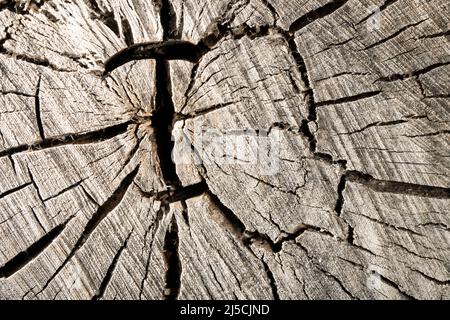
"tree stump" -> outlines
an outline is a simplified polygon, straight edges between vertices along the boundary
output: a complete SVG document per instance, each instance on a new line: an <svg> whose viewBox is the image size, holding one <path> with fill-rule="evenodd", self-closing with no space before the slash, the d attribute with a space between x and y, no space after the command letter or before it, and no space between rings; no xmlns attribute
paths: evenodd
<svg viewBox="0 0 450 320"><path fill-rule="evenodd" d="M0 1L0 299L450 299L450 80L450 2L443 0L156 0L140 1L94 0L4 1Z"/></svg>

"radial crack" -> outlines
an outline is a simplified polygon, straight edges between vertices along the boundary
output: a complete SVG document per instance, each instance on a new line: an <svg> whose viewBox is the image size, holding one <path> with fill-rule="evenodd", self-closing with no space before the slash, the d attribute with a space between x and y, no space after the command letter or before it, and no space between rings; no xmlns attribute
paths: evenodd
<svg viewBox="0 0 450 320"><path fill-rule="evenodd" d="M178 251L179 242L178 227L175 216L173 216L171 223L168 229L165 237L164 244L165 260L167 265L166 282L165 287L164 294L167 300L176 300L178 296L180 291L181 281L181 277L182 269L181 262Z"/></svg>
<svg viewBox="0 0 450 320"><path fill-rule="evenodd" d="M67 264L89 238L96 229L99 224L108 216L108 214L118 207L122 201L127 191L131 185L139 170L139 165L130 173L126 177L119 186L113 193L105 202L93 215L89 221L86 225L82 233L78 239L76 243L69 254L63 262L46 282L40 291L36 295L36 296L45 290L51 282Z"/></svg>
<svg viewBox="0 0 450 320"><path fill-rule="evenodd" d="M0 193L0 199L4 198L8 196L25 188L33 184L30 182L25 184L24 184L14 188L6 191L2 193Z"/></svg>
<svg viewBox="0 0 450 320"><path fill-rule="evenodd" d="M127 247L129 239L130 239L131 235L133 232L133 230L131 230L124 242L115 255L103 279L97 292L93 297L92 300L100 300L102 299L107 288L110 282L114 272L117 266L117 264L122 254Z"/></svg>
<svg viewBox="0 0 450 320"><path fill-rule="evenodd" d="M34 144L26 145L21 145L1 151L0 152L0 157L9 156L29 151L34 151L48 149L63 146L95 143L110 139L115 137L128 131L128 126L134 124L130 121L128 122L122 123L95 131L77 134L71 134L59 137L49 138Z"/></svg>
<svg viewBox="0 0 450 320"><path fill-rule="evenodd" d="M382 92L380 89L379 91L375 91L362 93L357 95L344 97L332 100L328 100L315 103L318 108L319 107L330 105L335 105L349 103L354 102L365 99L380 95Z"/></svg>
<svg viewBox="0 0 450 320"><path fill-rule="evenodd" d="M307 13L300 17L292 23L288 31L292 34L312 23L317 20L325 17L335 12L336 11L348 2L348 0L335 0L325 4L325 5Z"/></svg>
<svg viewBox="0 0 450 320"><path fill-rule="evenodd" d="M43 76L39 75L35 93L35 113L39 134L42 141L45 141L45 137L43 125L41 117L41 106L40 99L41 81L42 77Z"/></svg>
<svg viewBox="0 0 450 320"><path fill-rule="evenodd" d="M412 195L424 197L444 199L450 199L450 188L416 184L403 182L383 180L379 180L367 174L356 171L347 171L345 174L347 181L349 181L362 184L371 189L378 192L384 192L398 194Z"/></svg>
<svg viewBox="0 0 450 320"><path fill-rule="evenodd" d="M64 230L67 225L73 217L72 215L64 224L59 225L55 227L47 233L41 238L24 251L18 254L4 265L0 269L0 278L8 278L15 274L26 266L38 256L45 251Z"/></svg>

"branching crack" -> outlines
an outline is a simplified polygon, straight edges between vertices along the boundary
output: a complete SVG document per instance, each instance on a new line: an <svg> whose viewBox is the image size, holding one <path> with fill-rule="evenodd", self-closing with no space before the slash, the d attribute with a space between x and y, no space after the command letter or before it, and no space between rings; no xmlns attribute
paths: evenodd
<svg viewBox="0 0 450 320"><path fill-rule="evenodd" d="M128 21L122 21L124 36L128 47L109 58L104 65L105 76L117 68L131 61L146 59L156 59L156 110L150 118L154 129L160 166L167 191L147 193L141 190L142 195L153 198L162 202L162 208L157 214L156 220L149 228L146 234L153 228L153 236L159 227L160 222L170 208L170 203L181 202L183 206L183 216L188 224L186 200L205 194L221 213L227 229L250 250L251 245L256 245L271 253L281 252L284 242L294 240L306 231L317 232L332 236L328 231L311 225L301 224L291 233L284 232L275 242L268 236L257 231L248 231L244 224L234 212L223 204L217 196L213 194L205 180L190 186L183 187L176 171L176 166L172 158L174 143L172 139L173 124L177 120L172 95L170 68L169 60L183 60L195 63L187 93L192 89L201 58L227 36L239 39L245 36L252 38L263 37L273 33L283 36L287 43L305 88L301 92L299 87L294 86L297 91L303 93L308 112L307 118L302 120L299 130L308 140L311 153L318 159L345 166L345 160L334 161L331 155L316 152L317 140L311 128L311 124L317 124L317 107L353 102L379 95L382 91L365 92L357 95L328 101L316 102L305 62L299 51L294 34L310 24L335 12L346 4L349 0L334 0L300 17L292 23L288 31L282 30L276 26L279 15L269 1L262 0L274 17L275 25L252 28L245 24L235 28L230 27L232 19L225 19L216 23L210 28L211 32L196 44L181 40L181 31L178 27L174 9L169 0L159 0L161 24L163 28L163 41L134 44ZM344 202L344 192L348 181L362 184L376 191L449 199L450 189L391 181L378 180L369 175L355 171L347 171L341 178L337 191L338 195L335 210L339 217L342 213ZM72 144L91 143L114 137L127 131L131 122L124 123L94 132L59 138L45 139L40 112L40 77L39 79L35 95L35 108L39 131L42 141L33 145L23 145L0 152L0 157L12 155L29 150L37 150ZM112 195L94 214L65 260L48 280L38 294L45 290L51 282L74 256L109 213L119 206L137 174L139 170L139 164L122 182ZM182 267L179 255L179 238L177 221L174 215L167 229L164 240L164 256L167 267L164 295L167 300L176 300L180 292L182 275ZM64 229L64 225L55 228L24 253L20 254L0 269L0 277L7 277L19 270L32 259L24 259L23 254L34 257L44 250ZM108 285L121 255L127 246L132 230L116 254L98 290L92 299L101 299ZM409 74L396 74L376 81L389 81L402 80L412 76L416 77L448 63L436 64ZM33 58L17 54L17 59L63 71L54 66L45 58ZM274 298L280 299L274 277L266 262L262 261L269 280ZM100 17L114 32L119 33L119 27L113 16L109 15ZM141 283L140 295L142 299L144 286L148 274L153 242L152 238L145 273ZM368 47L374 47L396 36L407 28L423 22L422 21L401 29L389 37ZM359 132L374 126L388 125L406 122L405 120L384 123L378 122L362 128ZM349 296L353 297L338 278L321 269L328 276L332 277ZM126 161L127 165L139 149L139 139ZM353 244L353 228L349 226L348 242ZM93 11L100 12L96 1L90 0ZM204 111L204 114L221 108L227 105L219 105ZM1 52L11 54L2 46L7 39L3 39L0 45ZM386 7L397 0L387 0L382 6ZM0 196L0 198L15 191L11 190ZM185 117L197 116L197 113Z"/></svg>
<svg viewBox="0 0 450 320"><path fill-rule="evenodd" d="M297 226L294 232L290 233L284 232L275 242L266 235L256 231L248 231L242 221L236 216L232 210L225 206L215 194L214 195L209 189L206 193L211 201L219 211L224 219L225 227L229 231L248 248L252 245L255 245L269 252L276 253L280 252L285 242L294 240L306 231L318 232L332 236L329 232L321 229L321 228L305 224L301 224Z"/></svg>
<svg viewBox="0 0 450 320"><path fill-rule="evenodd" d="M71 251L63 262L46 282L39 292L36 295L36 296L45 290L51 282L67 264L70 261L89 238L96 229L99 224L108 216L108 214L118 207L122 201L127 191L131 185L139 170L139 166L137 166L131 173L126 176L119 186L107 200L104 204L100 206L94 214L86 225L82 233L74 246Z"/></svg>

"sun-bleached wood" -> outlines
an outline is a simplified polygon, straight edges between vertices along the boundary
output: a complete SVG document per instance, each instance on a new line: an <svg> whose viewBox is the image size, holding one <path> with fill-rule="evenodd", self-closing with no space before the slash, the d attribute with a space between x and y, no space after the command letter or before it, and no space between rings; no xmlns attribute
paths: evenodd
<svg viewBox="0 0 450 320"><path fill-rule="evenodd" d="M275 0L169 0L153 1L83 0L0 1L0 299L450 299L450 150L449 146L450 82L450 5L444 0ZM223 141L207 134L212 131L246 142L242 158L224 153ZM261 135L274 148L262 164L257 162ZM127 61L117 59L119 53L131 53ZM198 143L199 131L207 143ZM163 46L171 39L172 50ZM190 51L173 53L178 47Z"/></svg>

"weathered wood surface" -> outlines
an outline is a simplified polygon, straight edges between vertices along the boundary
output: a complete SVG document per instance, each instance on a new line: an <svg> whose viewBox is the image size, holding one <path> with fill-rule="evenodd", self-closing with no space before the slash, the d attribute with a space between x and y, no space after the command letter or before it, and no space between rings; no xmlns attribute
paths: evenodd
<svg viewBox="0 0 450 320"><path fill-rule="evenodd" d="M450 4L444 0L224 0L216 1L178 0L144 1L88 0L4 1L0 2L0 299L450 299L450 37ZM242 147L232 150L224 148L230 141Z"/></svg>

